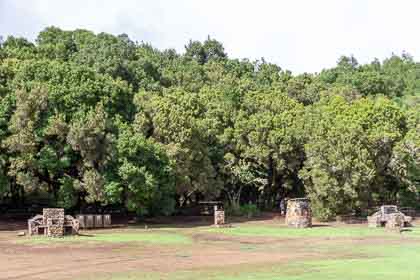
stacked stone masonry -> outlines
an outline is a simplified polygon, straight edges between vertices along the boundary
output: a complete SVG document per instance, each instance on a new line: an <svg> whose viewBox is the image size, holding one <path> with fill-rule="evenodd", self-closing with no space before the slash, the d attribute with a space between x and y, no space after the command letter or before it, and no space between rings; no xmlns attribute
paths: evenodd
<svg viewBox="0 0 420 280"><path fill-rule="evenodd" d="M218 207L216 206L214 206L214 224L217 225L224 225L225 223L225 213L223 209L218 209Z"/></svg>
<svg viewBox="0 0 420 280"><path fill-rule="evenodd" d="M298 198L296 199L292 199L288 200L287 204L286 219L286 223L289 227L302 228L312 227L312 213L311 209L310 200L305 198Z"/></svg>
<svg viewBox="0 0 420 280"><path fill-rule="evenodd" d="M64 213L64 209L60 208L43 208L43 215L37 215L31 219L28 220L28 231L29 235L44 235L50 237L61 237L67 234L78 234L79 228L79 221L71 216Z"/></svg>

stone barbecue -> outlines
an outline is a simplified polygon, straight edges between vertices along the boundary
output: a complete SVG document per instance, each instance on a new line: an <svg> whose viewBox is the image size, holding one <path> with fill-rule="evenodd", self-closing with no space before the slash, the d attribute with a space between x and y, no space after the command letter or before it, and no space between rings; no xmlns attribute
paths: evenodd
<svg viewBox="0 0 420 280"><path fill-rule="evenodd" d="M28 231L29 235L44 235L50 237L61 237L67 234L78 234L79 228L79 221L71 216L69 215L65 215L64 209L60 208L43 208L43 215L38 215L28 220Z"/></svg>
<svg viewBox="0 0 420 280"><path fill-rule="evenodd" d="M214 207L214 225L218 226L220 225L224 225L225 223L225 211L221 208L219 208L216 204Z"/></svg>
<svg viewBox="0 0 420 280"><path fill-rule="evenodd" d="M310 200L306 198L296 198L294 199L289 199L287 202L286 223L289 227L302 228L312 227L312 213L311 209Z"/></svg>
<svg viewBox="0 0 420 280"><path fill-rule="evenodd" d="M378 227L395 228L399 228L407 226L411 226L412 217L404 215L403 213L399 211L397 206L393 205L382 205L379 210L372 215L368 217L368 227Z"/></svg>

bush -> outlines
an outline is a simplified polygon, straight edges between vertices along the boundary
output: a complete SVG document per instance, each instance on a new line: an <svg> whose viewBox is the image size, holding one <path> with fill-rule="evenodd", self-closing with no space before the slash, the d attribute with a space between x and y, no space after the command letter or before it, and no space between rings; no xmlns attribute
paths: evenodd
<svg viewBox="0 0 420 280"><path fill-rule="evenodd" d="M235 207L231 205L230 206L226 208L226 211L227 215L236 216L245 216L249 218L255 217L260 215L260 211L256 205L254 204L244 204L246 205L241 205L237 207Z"/></svg>

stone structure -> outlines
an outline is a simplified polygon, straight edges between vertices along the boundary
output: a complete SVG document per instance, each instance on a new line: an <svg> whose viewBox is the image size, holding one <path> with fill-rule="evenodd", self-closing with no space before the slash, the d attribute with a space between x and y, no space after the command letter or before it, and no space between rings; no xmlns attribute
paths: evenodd
<svg viewBox="0 0 420 280"><path fill-rule="evenodd" d="M218 226L220 225L224 225L225 223L225 213L223 208L219 208L216 204L214 207L214 225Z"/></svg>
<svg viewBox="0 0 420 280"><path fill-rule="evenodd" d="M310 200L306 198L297 198L295 199L289 199L287 202L286 223L289 227L302 228L312 227L312 213L311 209Z"/></svg>
<svg viewBox="0 0 420 280"><path fill-rule="evenodd" d="M110 214L106 214L104 215L103 216L103 226L106 227L111 227L111 216Z"/></svg>
<svg viewBox="0 0 420 280"><path fill-rule="evenodd" d="M28 229L29 235L44 235L50 237L61 237L67 234L78 234L79 228L79 221L71 216L64 214L64 209L60 208L43 208L43 215L37 215L31 219L28 220Z"/></svg>
<svg viewBox="0 0 420 280"><path fill-rule="evenodd" d="M405 226L405 217L403 214L399 213L392 213L394 214L390 214L388 220L385 225L386 228L391 229L399 229Z"/></svg>
<svg viewBox="0 0 420 280"><path fill-rule="evenodd" d="M85 218L85 227L89 229L92 228L94 228L94 215L86 215Z"/></svg>
<svg viewBox="0 0 420 280"><path fill-rule="evenodd" d="M398 210L397 206L393 205L385 205L380 207L380 210L376 212L372 215L368 217L368 227L378 227L395 228L399 228L407 226L411 226L412 217L404 215L403 213Z"/></svg>
<svg viewBox="0 0 420 280"><path fill-rule="evenodd" d="M90 215L80 214L76 216L80 223L80 227L86 229L98 228L111 227L111 215L107 214L101 215L103 214L94 215Z"/></svg>
<svg viewBox="0 0 420 280"><path fill-rule="evenodd" d="M95 228L101 228L105 227L103 225L103 215L95 215Z"/></svg>

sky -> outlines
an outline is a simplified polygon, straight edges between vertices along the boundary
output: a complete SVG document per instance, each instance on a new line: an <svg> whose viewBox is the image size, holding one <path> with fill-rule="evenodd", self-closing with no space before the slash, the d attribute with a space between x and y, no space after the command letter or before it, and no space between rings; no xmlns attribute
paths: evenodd
<svg viewBox="0 0 420 280"><path fill-rule="evenodd" d="M418 31L420 24L420 1L414 0L244 0L87 0L0 0L0 36L6 37L9 35L22 36L34 41L39 31L48 26L56 26L66 30L81 28L99 32L116 34L126 33L133 40L147 42L160 49L173 48L181 53L190 39L203 41L209 36L222 42L230 58L265 59L295 73L316 72L335 65L341 55L354 55L360 63L367 63L376 58L383 59L393 54L410 53L415 59L420 60L420 38Z"/></svg>

